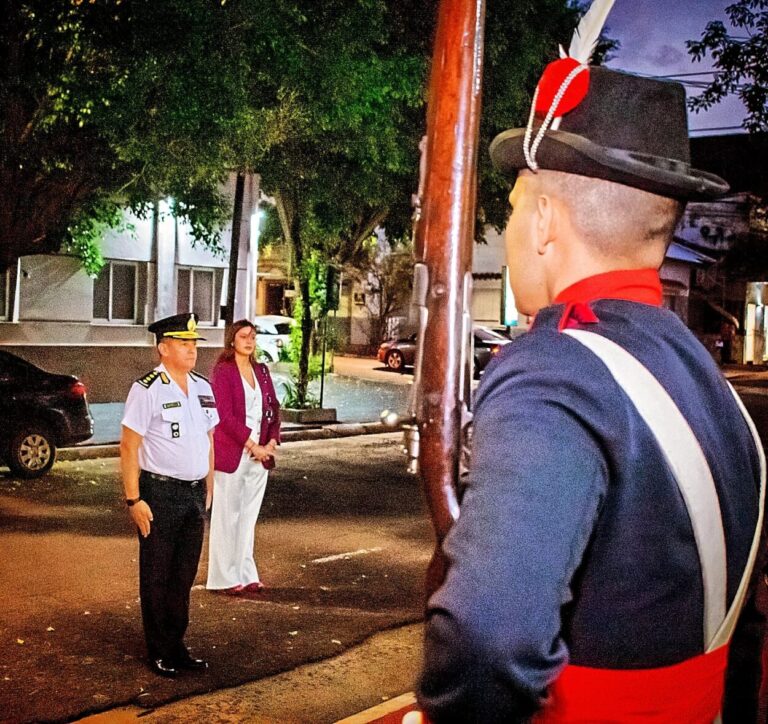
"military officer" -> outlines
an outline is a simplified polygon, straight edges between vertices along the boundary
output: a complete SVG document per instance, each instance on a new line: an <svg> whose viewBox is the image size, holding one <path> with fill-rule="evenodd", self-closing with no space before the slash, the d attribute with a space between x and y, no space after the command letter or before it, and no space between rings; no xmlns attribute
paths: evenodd
<svg viewBox="0 0 768 724"><path fill-rule="evenodd" d="M207 662L192 656L183 642L188 623L190 591L197 571L204 533L204 516L213 474L212 430L219 420L211 387L205 378L193 371L197 358L197 340L204 339L198 332L196 314L180 314L154 322L148 330L155 335L161 364L132 384L125 406L120 447L122 477L129 513L138 530L140 549L140 594L143 624L150 666L157 675L174 678L180 669L199 670L207 668Z"/></svg>

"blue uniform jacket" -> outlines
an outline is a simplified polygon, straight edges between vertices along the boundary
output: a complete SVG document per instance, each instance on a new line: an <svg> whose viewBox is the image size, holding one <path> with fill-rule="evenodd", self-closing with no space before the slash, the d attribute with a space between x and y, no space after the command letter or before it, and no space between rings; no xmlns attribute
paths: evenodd
<svg viewBox="0 0 768 724"><path fill-rule="evenodd" d="M681 494L648 428L601 361L578 342L557 330L564 306L556 305L540 311L532 330L508 345L487 368L476 398L470 474L459 517L444 543L450 567L444 584L428 604L424 668L418 687L419 702L433 721L521 721L537 709L549 685L568 662L582 666L625 669L666 666L702 653L703 585L692 528ZM581 328L604 335L628 350L656 376L684 415L702 447L716 483L726 537L729 603L733 597L744 569L757 520L759 461L752 437L719 369L707 352L673 313L653 306L622 300L602 300L590 304L600 321Z"/></svg>

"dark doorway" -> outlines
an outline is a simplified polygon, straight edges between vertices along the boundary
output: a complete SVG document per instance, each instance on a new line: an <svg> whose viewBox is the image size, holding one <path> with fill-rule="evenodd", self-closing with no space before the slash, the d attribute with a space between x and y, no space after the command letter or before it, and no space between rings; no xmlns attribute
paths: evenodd
<svg viewBox="0 0 768 724"><path fill-rule="evenodd" d="M281 283L267 283L266 287L265 304L265 314L279 315L284 314L284 293L285 285Z"/></svg>

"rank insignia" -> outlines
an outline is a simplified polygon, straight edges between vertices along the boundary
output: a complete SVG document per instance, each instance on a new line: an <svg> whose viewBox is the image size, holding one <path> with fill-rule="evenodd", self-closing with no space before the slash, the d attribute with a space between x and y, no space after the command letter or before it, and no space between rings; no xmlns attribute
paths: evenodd
<svg viewBox="0 0 768 724"><path fill-rule="evenodd" d="M141 377L135 381L142 386L147 389L159 378L161 373L157 370L153 370L153 371L142 377Z"/></svg>

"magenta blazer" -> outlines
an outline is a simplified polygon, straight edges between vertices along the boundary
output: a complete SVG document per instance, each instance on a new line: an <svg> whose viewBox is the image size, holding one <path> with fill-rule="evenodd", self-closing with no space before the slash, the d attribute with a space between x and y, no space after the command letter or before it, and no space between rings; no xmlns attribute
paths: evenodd
<svg viewBox="0 0 768 724"><path fill-rule="evenodd" d="M245 425L245 394L241 377L235 361L218 361L213 370L210 381L215 397L217 409L220 419L214 431L214 470L229 473L234 472L239 465L246 441L253 431ZM269 371L265 364L257 363L253 365L255 379L261 390L263 409L258 441L258 445L265 445L271 438L280 441L279 403ZM270 457L262 463L267 470L275 466L274 457Z"/></svg>

